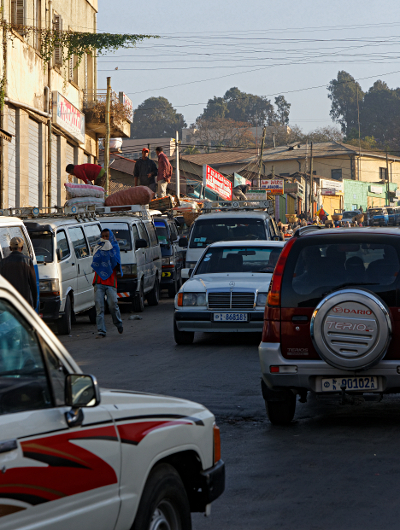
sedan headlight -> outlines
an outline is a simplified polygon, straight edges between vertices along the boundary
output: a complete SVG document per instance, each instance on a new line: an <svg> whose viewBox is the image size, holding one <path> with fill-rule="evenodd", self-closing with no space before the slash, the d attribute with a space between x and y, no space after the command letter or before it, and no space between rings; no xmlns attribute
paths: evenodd
<svg viewBox="0 0 400 530"><path fill-rule="evenodd" d="M259 307L265 307L266 305L268 294L269 293L259 293L257 297L257 301L256 305Z"/></svg>
<svg viewBox="0 0 400 530"><path fill-rule="evenodd" d="M40 293L52 293L59 294L60 289L59 288L59 280L57 279L51 279L49 280L40 280L39 283L39 289Z"/></svg>
<svg viewBox="0 0 400 530"><path fill-rule="evenodd" d="M187 306L191 307L198 306L205 306L206 304L206 294L204 293L179 293L178 296L178 306L182 307L183 306Z"/></svg>

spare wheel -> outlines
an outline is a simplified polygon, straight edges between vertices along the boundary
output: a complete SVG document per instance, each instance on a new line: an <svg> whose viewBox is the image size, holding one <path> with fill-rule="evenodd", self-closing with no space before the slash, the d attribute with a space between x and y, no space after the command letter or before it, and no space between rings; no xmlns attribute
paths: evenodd
<svg viewBox="0 0 400 530"><path fill-rule="evenodd" d="M382 301L375 294L359 289L347 289L332 293L323 299L315 309L311 322L311 337L315 348L322 359L334 367L345 370L365 370L377 363L382 359L388 348L391 338L392 328L389 311Z"/></svg>

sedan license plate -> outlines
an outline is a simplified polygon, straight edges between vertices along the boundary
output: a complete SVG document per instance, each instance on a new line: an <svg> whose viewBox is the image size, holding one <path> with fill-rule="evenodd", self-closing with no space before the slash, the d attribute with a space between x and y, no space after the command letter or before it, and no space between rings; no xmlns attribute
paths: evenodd
<svg viewBox="0 0 400 530"><path fill-rule="evenodd" d="M360 391L365 392L376 391L380 389L380 381L378 377L372 376L360 376L356 377L343 377L322 379L322 392L334 392L341 391L341 386L345 384L345 391Z"/></svg>
<svg viewBox="0 0 400 530"><path fill-rule="evenodd" d="M214 313L214 322L247 322L248 318L248 317L247 313Z"/></svg>

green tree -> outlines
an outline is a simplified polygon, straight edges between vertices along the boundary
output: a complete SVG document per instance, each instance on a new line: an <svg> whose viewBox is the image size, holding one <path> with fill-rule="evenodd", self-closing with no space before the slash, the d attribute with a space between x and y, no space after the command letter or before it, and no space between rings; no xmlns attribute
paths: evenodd
<svg viewBox="0 0 400 530"><path fill-rule="evenodd" d="M220 118L208 120L203 118L198 118L196 122L196 131L194 137L200 146L208 146L208 151L210 147L216 149L226 147L235 147L239 148L246 147L254 146L254 138L250 131L251 124L244 122L240 122L230 119Z"/></svg>
<svg viewBox="0 0 400 530"><path fill-rule="evenodd" d="M275 97L275 104L277 108L276 114L277 118L277 120L280 124L284 126L289 124L289 119L291 104L287 102L284 96L280 95L281 96Z"/></svg>
<svg viewBox="0 0 400 530"><path fill-rule="evenodd" d="M186 127L186 123L182 114L178 113L167 99L163 97L150 97L137 107L134 113L134 117L131 129L131 139L150 138L175 137L177 130L181 135L182 128Z"/></svg>
<svg viewBox="0 0 400 530"><path fill-rule="evenodd" d="M360 105L364 97L364 93L359 85L351 75L344 71L338 71L337 79L333 79L328 86L328 98L332 101L330 115L334 121L340 124L342 132L346 135L353 128L358 127L357 102L357 97Z"/></svg>
<svg viewBox="0 0 400 530"><path fill-rule="evenodd" d="M213 119L225 118L228 113L228 109L226 101L221 97L215 97L207 102L207 106L204 110L201 118L208 120Z"/></svg>

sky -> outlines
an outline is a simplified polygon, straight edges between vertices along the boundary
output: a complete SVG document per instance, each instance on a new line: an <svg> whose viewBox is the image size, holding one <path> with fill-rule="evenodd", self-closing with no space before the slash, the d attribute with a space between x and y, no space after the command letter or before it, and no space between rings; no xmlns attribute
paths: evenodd
<svg viewBox="0 0 400 530"><path fill-rule="evenodd" d="M273 2L269 0L151 0L147 2L132 0L99 0L98 31L135 34L158 35L160 39L147 39L132 49L119 51L98 58L98 89L106 88L106 77L111 76L112 90L125 92L132 100L135 108L147 98L162 96L168 99L177 111L183 114L188 125L192 124L201 113L210 98L223 95L229 88L236 86L242 91L266 97L272 101L282 93L291 104L290 125L298 125L305 131L334 124L329 115L330 107L327 86L340 70L345 70L358 80L365 91L378 79L383 79L392 88L400 87L400 3L386 0L375 2L352 0L337 0L329 2L321 0L281 0Z"/></svg>

